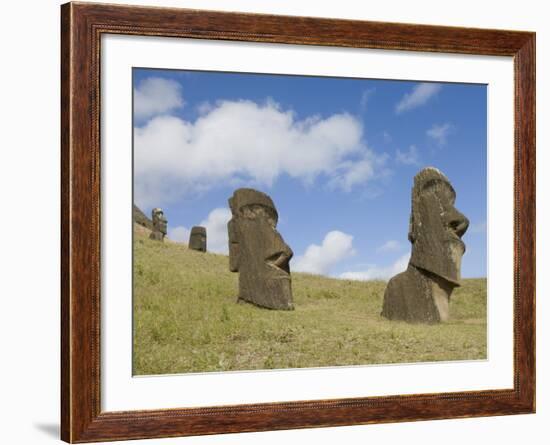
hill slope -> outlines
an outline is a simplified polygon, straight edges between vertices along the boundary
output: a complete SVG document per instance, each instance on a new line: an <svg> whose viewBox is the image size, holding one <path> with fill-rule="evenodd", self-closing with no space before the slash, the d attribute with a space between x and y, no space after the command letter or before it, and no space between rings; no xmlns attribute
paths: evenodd
<svg viewBox="0 0 550 445"><path fill-rule="evenodd" d="M245 304L236 304L238 274L229 272L227 256L191 251L183 244L171 242L159 243L148 239L146 230L134 230L134 375L216 371L310 367L428 361L480 359L486 358L486 279L469 279L451 296L451 321L437 325L417 325L387 320L379 316L386 283L381 281L363 282L333 279L306 274L292 273L295 311L271 311Z"/></svg>
<svg viewBox="0 0 550 445"><path fill-rule="evenodd" d="M153 230L153 224L152 220L147 217L140 208L138 208L134 203L133 206L133 221L137 224L150 230Z"/></svg>

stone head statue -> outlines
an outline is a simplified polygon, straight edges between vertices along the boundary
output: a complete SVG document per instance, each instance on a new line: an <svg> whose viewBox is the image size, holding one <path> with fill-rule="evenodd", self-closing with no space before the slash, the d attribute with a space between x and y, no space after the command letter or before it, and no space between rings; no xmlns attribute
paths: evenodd
<svg viewBox="0 0 550 445"><path fill-rule="evenodd" d="M167 221L165 217L162 209L158 208L154 208L152 211L153 230L149 238L160 241L163 241L165 236L167 232Z"/></svg>
<svg viewBox="0 0 550 445"><path fill-rule="evenodd" d="M274 309L293 309L289 262L294 254L276 229L278 214L274 204L270 197L266 194L253 189L242 188L235 191L229 202L232 218L228 223L229 253L229 267L232 272L239 272L239 300L246 301L264 307Z"/></svg>
<svg viewBox="0 0 550 445"><path fill-rule="evenodd" d="M465 246L461 238L467 230L469 223L467 218L455 208L456 193L449 181L440 171L432 167L426 167L415 176L412 191L412 208L410 217L408 238L412 244L412 251L407 270L395 276L389 281L385 291L383 307L381 315L387 318L415 322L434 323L447 320L449 316L449 302L453 289L460 284L461 259L465 251Z"/></svg>
<svg viewBox="0 0 550 445"><path fill-rule="evenodd" d="M468 219L455 208L456 193L446 176L434 167L429 167L422 170L415 176L412 192L412 210L410 219L408 239L412 244L411 264L434 274L458 286L460 282L461 259L465 251L465 245L461 239L469 225Z"/></svg>
<svg viewBox="0 0 550 445"><path fill-rule="evenodd" d="M207 248L206 228L201 226L194 226L191 230L189 241L189 248L193 250L201 251L202 252L206 252Z"/></svg>

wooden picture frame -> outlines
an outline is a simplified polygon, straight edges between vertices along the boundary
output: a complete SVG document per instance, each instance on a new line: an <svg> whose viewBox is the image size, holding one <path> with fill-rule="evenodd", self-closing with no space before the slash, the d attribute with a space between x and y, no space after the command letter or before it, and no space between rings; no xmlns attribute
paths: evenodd
<svg viewBox="0 0 550 445"><path fill-rule="evenodd" d="M282 16L82 3L69 3L61 6L61 125L61 203L61 270L61 439L71 443L329 426L528 413L535 412L535 33L523 32ZM514 384L513 389L272 403L124 412L102 412L100 401L100 304L100 161L100 39L103 34L118 34L293 44L506 56L513 56L515 73L514 270Z"/></svg>

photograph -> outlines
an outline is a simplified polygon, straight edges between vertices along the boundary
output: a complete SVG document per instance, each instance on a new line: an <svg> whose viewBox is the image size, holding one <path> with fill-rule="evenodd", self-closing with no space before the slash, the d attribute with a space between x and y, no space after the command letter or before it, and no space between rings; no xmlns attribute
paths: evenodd
<svg viewBox="0 0 550 445"><path fill-rule="evenodd" d="M132 89L133 175L132 230L133 297L132 374L136 376L487 360L487 84L272 74L132 67Z"/></svg>
<svg viewBox="0 0 550 445"><path fill-rule="evenodd" d="M521 21L516 8L501 7L497 16L482 5L443 15L437 5L396 8L382 3L352 10L338 7L251 9L197 5L104 4L92 2L68 2L57 13L60 101L55 88L40 91L56 95L57 124L47 121L45 127L60 134L59 207L47 199L36 200L36 181L29 181L30 199L22 200L38 216L34 202L60 210L59 277L59 315L55 333L61 330L59 358L59 436L68 443L224 435L230 440L267 435L279 442L283 430L312 429L308 437L324 428L317 443L334 442L342 426L375 433L370 440L392 443L415 436L437 440L444 436L463 443L498 430L501 437L518 441L517 426L537 423L537 368L541 363L536 353L536 254L536 108L544 99L536 101L537 48L545 29L540 20ZM15 74L35 85L36 70L17 69ZM17 130L17 138L42 138L44 132ZM53 171L45 162L26 156L27 165ZM26 51L40 67L47 51ZM450 429L445 419L474 426ZM27 265L29 249L23 249L22 264Z"/></svg>

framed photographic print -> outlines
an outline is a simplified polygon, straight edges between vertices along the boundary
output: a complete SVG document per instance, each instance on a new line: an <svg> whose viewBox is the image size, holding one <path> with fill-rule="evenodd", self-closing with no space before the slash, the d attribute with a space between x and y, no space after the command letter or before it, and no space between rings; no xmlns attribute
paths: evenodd
<svg viewBox="0 0 550 445"><path fill-rule="evenodd" d="M70 443L525 413L535 411L535 33L127 6L69 3L62 6L62 439Z"/></svg>

